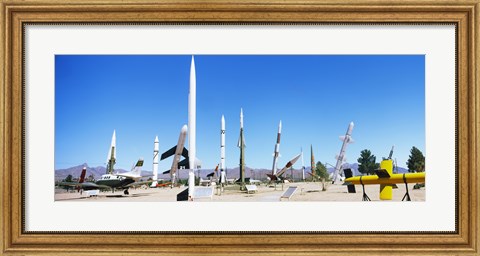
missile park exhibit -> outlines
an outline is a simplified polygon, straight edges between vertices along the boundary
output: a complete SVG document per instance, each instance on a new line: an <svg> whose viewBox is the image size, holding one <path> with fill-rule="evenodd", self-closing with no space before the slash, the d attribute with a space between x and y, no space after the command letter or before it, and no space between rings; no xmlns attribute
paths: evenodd
<svg viewBox="0 0 480 256"><path fill-rule="evenodd" d="M55 201L173 202L177 201L210 202L301 202L342 201L347 202L366 201L425 201L427 189L425 155L425 55L207 55L55 55Z"/></svg>

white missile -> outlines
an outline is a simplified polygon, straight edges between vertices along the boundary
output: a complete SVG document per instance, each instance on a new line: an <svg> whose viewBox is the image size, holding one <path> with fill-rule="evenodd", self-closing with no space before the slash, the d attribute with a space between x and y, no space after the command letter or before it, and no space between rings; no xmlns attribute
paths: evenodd
<svg viewBox="0 0 480 256"><path fill-rule="evenodd" d="M226 177L225 176L225 131L226 133L225 126L225 120L223 115L222 114L221 123L221 132L220 155L221 159L220 166L220 183L224 184L225 182Z"/></svg>
<svg viewBox="0 0 480 256"><path fill-rule="evenodd" d="M196 154L196 78L194 57L193 55L191 60L190 79L189 89L188 108L188 117L189 139L188 137L189 143L189 163L190 167L188 179L188 194L190 201L193 197L195 181L194 172L196 168L195 164Z"/></svg>
<svg viewBox="0 0 480 256"><path fill-rule="evenodd" d="M170 170L171 182L171 186L173 187L175 183L176 179L176 173L178 169L178 163L182 155L183 150L187 133L187 125L184 125L181 129L175 152L173 159L172 165Z"/></svg>
<svg viewBox="0 0 480 256"><path fill-rule="evenodd" d="M153 179L152 177L153 183L152 181L151 187L155 187L157 186L158 176L158 170L159 152L159 143L158 136L156 136L154 142L153 161Z"/></svg>
<svg viewBox="0 0 480 256"><path fill-rule="evenodd" d="M243 110L241 107L240 120L240 128L243 129Z"/></svg>
<svg viewBox="0 0 480 256"><path fill-rule="evenodd" d="M114 129L111 141L111 145L109 149L106 162L107 162L107 165L106 174L113 174L113 171L116 160L116 133Z"/></svg>
<svg viewBox="0 0 480 256"><path fill-rule="evenodd" d="M303 148L301 148L301 152L302 168L302 180L305 181L305 166L303 152Z"/></svg>
<svg viewBox="0 0 480 256"><path fill-rule="evenodd" d="M279 155L280 140L281 136L282 123L281 120L278 126L278 129L277 138L274 150L273 159L272 173L274 176L277 172L277 163Z"/></svg>
<svg viewBox="0 0 480 256"><path fill-rule="evenodd" d="M332 184L336 183L341 181L340 172L341 172L341 168L343 164L346 160L345 155L347 147L347 145L353 143L354 141L351 136L351 135L354 125L352 121L349 125L346 133L345 136L341 136L339 137L341 141L343 141L340 153L336 158L337 158L337 162L335 168L332 178Z"/></svg>

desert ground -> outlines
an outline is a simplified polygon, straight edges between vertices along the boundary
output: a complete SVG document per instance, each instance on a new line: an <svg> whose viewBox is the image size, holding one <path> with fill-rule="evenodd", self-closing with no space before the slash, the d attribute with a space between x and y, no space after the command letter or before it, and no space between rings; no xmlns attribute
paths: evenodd
<svg viewBox="0 0 480 256"><path fill-rule="evenodd" d="M319 182L299 182L295 183L276 184L276 186L264 184L257 185L257 192L251 193L240 191L238 185L228 185L220 195L217 187L213 187L213 196L210 198L200 198L194 201L233 202L252 202L305 201L340 201L353 202L362 201L363 194L361 185L355 185L356 193L347 193L347 186L332 184L327 184L326 192L322 190L322 184ZM113 193L111 191L101 192L96 196L89 197L85 191L82 192L74 191L67 192L66 190L57 188L55 191L55 200L60 202L67 201L101 202L105 201L118 202L169 202L176 201L176 195L186 189L186 187L165 188L149 188L145 187L135 189L129 188L130 195L123 195L123 191L119 190ZM418 189L413 189L414 184L409 184L409 193L412 201L425 201L426 197L425 187ZM366 194L373 201L381 201L379 198L379 185L365 185ZM401 201L405 194L406 190L404 184L397 184L398 188L393 190L393 197L392 201ZM284 193L288 188L296 186L298 190L289 198L281 198Z"/></svg>

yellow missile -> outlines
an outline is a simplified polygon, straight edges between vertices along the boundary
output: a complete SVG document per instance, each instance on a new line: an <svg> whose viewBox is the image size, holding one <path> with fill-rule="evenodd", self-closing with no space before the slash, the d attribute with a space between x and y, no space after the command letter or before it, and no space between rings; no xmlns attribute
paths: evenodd
<svg viewBox="0 0 480 256"><path fill-rule="evenodd" d="M379 177L378 175L360 176L352 177L345 180L345 183L350 184L362 184L366 185L379 184L394 184L405 183L405 181L408 183L425 183L425 171L420 173L414 173L396 174L392 174L388 177Z"/></svg>

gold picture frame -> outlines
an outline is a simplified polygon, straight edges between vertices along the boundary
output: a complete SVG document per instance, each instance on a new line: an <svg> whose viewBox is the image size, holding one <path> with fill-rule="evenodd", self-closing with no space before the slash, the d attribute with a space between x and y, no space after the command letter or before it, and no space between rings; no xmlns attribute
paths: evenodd
<svg viewBox="0 0 480 256"><path fill-rule="evenodd" d="M2 240L0 253L6 255L63 254L87 255L202 254L228 255L239 254L289 255L345 254L382 255L386 253L393 255L431 255L435 254L458 255L479 255L479 177L480 159L478 155L480 126L480 84L478 23L480 24L480 0L440 1L361 0L357 1L264 0L252 2L208 1L174 1L94 0L90 1L24 0L1 0L1 40L0 54L3 62L0 71L2 82L0 89L1 99L0 153L1 157L1 191L2 219L0 226ZM418 232L414 233L388 232L377 233L373 232L296 232L292 233L246 232L187 232L153 233L131 232L24 232L22 202L25 190L22 178L24 134L23 55L23 25L29 23L134 23L138 22L161 23L329 23L375 24L392 23L417 24L422 23L455 24L457 28L457 97L457 209L457 232Z"/></svg>

